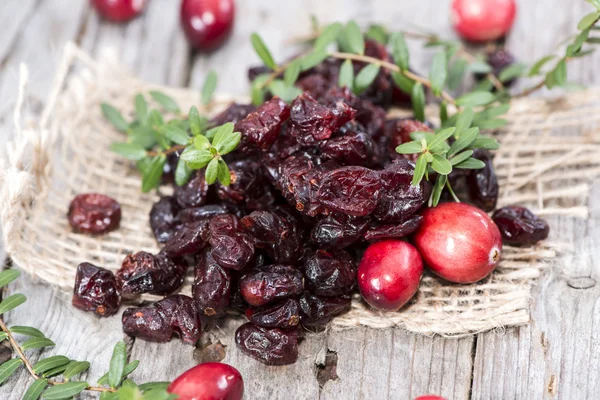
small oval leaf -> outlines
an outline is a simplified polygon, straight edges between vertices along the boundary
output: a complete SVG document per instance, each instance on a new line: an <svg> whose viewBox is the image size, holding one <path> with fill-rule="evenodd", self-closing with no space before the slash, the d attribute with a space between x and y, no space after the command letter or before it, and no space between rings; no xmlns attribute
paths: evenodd
<svg viewBox="0 0 600 400"><path fill-rule="evenodd" d="M349 58L342 63L339 74L338 81L338 86L342 87L346 87L351 90L353 90L354 84L354 70L352 62Z"/></svg>
<svg viewBox="0 0 600 400"><path fill-rule="evenodd" d="M0 287L3 287L14 281L14 280L20 276L20 271L16 269L8 269L1 272L0 273Z"/></svg>
<svg viewBox="0 0 600 400"><path fill-rule="evenodd" d="M105 103L101 103L101 109L104 116L116 129L122 132L126 132L129 126L120 112L110 105Z"/></svg>
<svg viewBox="0 0 600 400"><path fill-rule="evenodd" d="M158 103L167 111L175 113L179 112L179 107L173 98L159 91L149 91L151 97Z"/></svg>
<svg viewBox="0 0 600 400"><path fill-rule="evenodd" d="M263 61L264 65L273 70L277 68L277 64L275 62L269 50L260 36L256 33L252 33L251 38L251 42L254 49L259 58Z"/></svg>
<svg viewBox="0 0 600 400"><path fill-rule="evenodd" d="M452 171L452 164L444 157L438 154L434 154L433 156L433 160L431 164L432 168L437 172L442 175L447 175L451 173Z"/></svg>
<svg viewBox="0 0 600 400"><path fill-rule="evenodd" d="M142 145L135 143L119 143L115 142L110 145L110 150L115 153L129 160L138 161L146 157L147 153L145 149Z"/></svg>
<svg viewBox="0 0 600 400"><path fill-rule="evenodd" d="M127 354L126 349L126 345L124 341L119 341L114 347L112 356L110 362L110 367L108 373L108 383L112 388L116 388L120 383L123 376L123 373L126 363Z"/></svg>
<svg viewBox="0 0 600 400"><path fill-rule="evenodd" d="M354 86L354 93L359 95L368 89L377 77L380 70L380 66L375 64L369 64L359 71L355 79Z"/></svg>
<svg viewBox="0 0 600 400"><path fill-rule="evenodd" d="M52 340L45 338L38 337L34 337L34 338L29 339L23 343L22 347L21 345L22 350L36 349L55 346L55 344Z"/></svg>
<svg viewBox="0 0 600 400"><path fill-rule="evenodd" d="M203 105L208 105L211 101L217 85L218 79L217 73L212 69L207 75L204 82L201 93L201 97Z"/></svg>
<svg viewBox="0 0 600 400"><path fill-rule="evenodd" d="M38 400L40 396L48 384L48 380L40 378L33 382L29 387L25 393L22 400Z"/></svg>
<svg viewBox="0 0 600 400"><path fill-rule="evenodd" d="M217 158L213 158L208 164L205 173L205 177L206 181L208 184L212 184L216 181L218 174L218 160Z"/></svg>
<svg viewBox="0 0 600 400"><path fill-rule="evenodd" d="M3 363L0 367L0 385L4 383L24 362L19 358L13 358Z"/></svg>
<svg viewBox="0 0 600 400"><path fill-rule="evenodd" d="M86 361L72 361L67 367L63 374L64 378L67 379L71 379L72 377L82 373L89 369L90 365L90 363Z"/></svg>
<svg viewBox="0 0 600 400"><path fill-rule="evenodd" d="M3 314L17 307L22 304L27 300L25 296L22 294L13 294L5 299L1 302L0 303L0 314Z"/></svg>
<svg viewBox="0 0 600 400"><path fill-rule="evenodd" d="M71 361L67 357L60 355L55 355L57 356L52 356L41 360L34 364L33 367L34 372L38 373L42 373L54 368L68 364Z"/></svg>
<svg viewBox="0 0 600 400"><path fill-rule="evenodd" d="M60 400L70 398L80 393L84 390L89 386L87 382L69 382L55 385L50 387L44 391L42 395L42 399L47 400Z"/></svg>

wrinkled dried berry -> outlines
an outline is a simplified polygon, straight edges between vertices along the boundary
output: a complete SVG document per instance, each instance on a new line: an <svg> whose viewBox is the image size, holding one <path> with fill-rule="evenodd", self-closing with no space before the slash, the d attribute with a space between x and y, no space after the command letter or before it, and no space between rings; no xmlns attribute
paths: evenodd
<svg viewBox="0 0 600 400"><path fill-rule="evenodd" d="M258 109L236 124L236 130L241 132L242 136L241 141L241 149L246 152L258 149L266 152L273 144L277 138L282 124L289 118L290 112L290 107L282 100L276 97L262 104Z"/></svg>
<svg viewBox="0 0 600 400"><path fill-rule="evenodd" d="M316 196L319 203L331 210L354 216L364 216L368 215L374 211L380 198L382 185L377 172L371 170L363 167L355 166L349 166L336 169L327 173L323 178L319 189Z"/></svg>
<svg viewBox="0 0 600 400"><path fill-rule="evenodd" d="M227 205L211 205L213 204L199 207L189 208L183 210L179 213L178 218L184 223L208 219L217 215L227 214L230 213L234 213L234 208Z"/></svg>
<svg viewBox="0 0 600 400"><path fill-rule="evenodd" d="M79 194L71 201L68 212L68 219L71 226L75 232L91 234L103 234L114 230L118 228L121 220L121 209L119 203L113 199L105 195L95 193Z"/></svg>
<svg viewBox="0 0 600 400"><path fill-rule="evenodd" d="M369 135L364 132L359 131L346 133L344 136L333 138L322 143L319 148L321 155L324 160L332 160L342 165L361 165L370 167L377 166L380 158L377 145Z"/></svg>
<svg viewBox="0 0 600 400"><path fill-rule="evenodd" d="M162 252L156 255L141 251L137 253L128 255L124 260L121 267L116 274L117 280L124 294L136 294L149 293L159 295L167 295L174 292L182 285L187 269L187 265L184 260L176 258L172 259Z"/></svg>
<svg viewBox="0 0 600 400"><path fill-rule="evenodd" d="M218 197L222 200L236 204L245 205L247 210L267 209L276 201L276 194L271 185L269 185L263 174L258 162L251 160L241 160L239 161L227 164L230 170L231 182L229 186L217 184L218 193Z"/></svg>
<svg viewBox="0 0 600 400"><path fill-rule="evenodd" d="M279 263L290 263L296 261L300 253L302 241L302 237L296 226L295 221L291 221L279 214L274 212L264 211L254 211L249 215L242 218L241 222L245 229L252 236L255 246L264 250L271 259Z"/></svg>
<svg viewBox="0 0 600 400"><path fill-rule="evenodd" d="M166 243L171 237L180 225L178 215L180 208L178 204L174 198L170 196L165 196L160 198L160 200L154 204L150 212L150 225L157 242L162 243Z"/></svg>
<svg viewBox="0 0 600 400"><path fill-rule="evenodd" d="M229 214L224 214L213 217L210 221L210 238L209 242L212 247L212 256L217 263L223 267L236 270L240 270L246 266L253 258L254 254L254 245L251 236L244 232L241 224L236 216Z"/></svg>
<svg viewBox="0 0 600 400"><path fill-rule="evenodd" d="M373 227L367 230L364 236L365 240L370 241L376 241L388 238L401 238L409 235L415 232L419 228L422 218L420 215L415 215L404 221L398 224L384 225Z"/></svg>
<svg viewBox="0 0 600 400"><path fill-rule="evenodd" d="M208 242L210 229L209 228L209 219L205 219L183 224L179 229L169 240L165 245L164 250L166 254L172 257L183 257L183 256L196 254L206 246Z"/></svg>
<svg viewBox="0 0 600 400"><path fill-rule="evenodd" d="M243 276L240 281L240 289L243 297L251 306L260 307L278 299L285 298L301 294L303 290L303 280L302 273L293 267L281 265L271 265L256 270Z"/></svg>
<svg viewBox="0 0 600 400"><path fill-rule="evenodd" d="M317 250L305 259L303 267L306 288L316 295L325 296L337 296L345 294L351 291L354 287L356 283L356 278L355 263L352 257L346 252L342 250L331 252L323 250Z"/></svg>
<svg viewBox="0 0 600 400"><path fill-rule="evenodd" d="M218 126L222 125L228 122L231 122L235 124L245 118L251 113L256 111L256 106L249 104L245 104L233 103L219 114L210 120L213 125Z"/></svg>
<svg viewBox="0 0 600 400"><path fill-rule="evenodd" d="M193 299L187 296L178 294L170 296L158 301L149 307L129 308L123 313L122 320L123 329L126 334L148 341L159 342L168 342L173 335L179 336L184 343L195 344L199 339L201 335L201 322L193 300Z"/></svg>
<svg viewBox="0 0 600 400"><path fill-rule="evenodd" d="M206 203L208 196L209 186L205 179L203 170L199 170L185 185L175 188L174 196L179 205L183 208L199 207Z"/></svg>
<svg viewBox="0 0 600 400"><path fill-rule="evenodd" d="M115 314L118 310L121 302L121 298L117 282L113 273L108 270L89 263L80 263L77 268L72 302L73 306L86 311L92 311L100 316L109 316Z"/></svg>
<svg viewBox="0 0 600 400"><path fill-rule="evenodd" d="M333 317L337 316L349 311L351 307L351 296L348 295L336 297L328 297L318 296L309 292L305 292L300 298L299 302L301 310L301 321L302 325L310 327L315 326L323 326L330 322Z"/></svg>
<svg viewBox="0 0 600 400"><path fill-rule="evenodd" d="M277 328L268 328L257 326L251 323L246 323L238 328L235 334L236 343L239 349L244 353L262 363L269 365L284 365L294 363L298 357L298 333L294 330L284 330Z"/></svg>
<svg viewBox="0 0 600 400"><path fill-rule="evenodd" d="M492 218L498 227L502 236L503 242L506 244L516 246L531 246L542 240L546 239L549 234L549 226L547 222L534 214L526 208L515 206L507 206L498 210L493 214Z"/></svg>
<svg viewBox="0 0 600 400"><path fill-rule="evenodd" d="M360 239L368 227L369 221L369 217L352 217L345 214L337 213L332 213L331 215L318 221L314 226L311 232L311 240L321 248L336 249L342 249L354 243Z"/></svg>
<svg viewBox="0 0 600 400"><path fill-rule="evenodd" d="M296 327L300 323L299 307L298 300L294 299L287 299L280 302L260 308L248 308L245 313L246 316L250 322L256 325L269 328L279 328L288 329Z"/></svg>
<svg viewBox="0 0 600 400"><path fill-rule="evenodd" d="M198 258L198 262L195 268L195 273L194 282L192 288L192 295L196 303L199 312L207 316L221 315L229 307L232 288L232 278L230 270L221 267L213 258L209 249L205 249Z"/></svg>
<svg viewBox="0 0 600 400"><path fill-rule="evenodd" d="M496 206L499 193L499 186L492 162L492 156L488 151L479 149L473 154L473 157L482 161L486 164L484 168L471 171L467 178L467 185L469 189L469 198L473 204L485 211L493 211Z"/></svg>

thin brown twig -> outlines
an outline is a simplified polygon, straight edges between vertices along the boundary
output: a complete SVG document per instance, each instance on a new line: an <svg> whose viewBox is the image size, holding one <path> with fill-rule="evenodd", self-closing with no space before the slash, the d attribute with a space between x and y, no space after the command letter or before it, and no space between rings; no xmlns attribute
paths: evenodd
<svg viewBox="0 0 600 400"><path fill-rule="evenodd" d="M148 150L147 155L153 157L153 156L162 155L160 154L168 155L184 149L188 146L184 145L176 145L174 146L169 148L169 149L162 151L149 151Z"/></svg>

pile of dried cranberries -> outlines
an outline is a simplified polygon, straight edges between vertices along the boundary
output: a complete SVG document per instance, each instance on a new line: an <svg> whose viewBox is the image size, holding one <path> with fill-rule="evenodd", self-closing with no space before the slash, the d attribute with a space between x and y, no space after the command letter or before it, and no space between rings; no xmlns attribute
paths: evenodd
<svg viewBox="0 0 600 400"><path fill-rule="evenodd" d="M359 289L368 303L379 309L398 310L417 292L424 264L436 274L452 282L475 282L489 275L499 261L503 236L511 245L530 244L548 236L548 226L525 209L509 208L495 212L496 225L484 211L494 211L499 189L489 152L479 151L476 155L487 167L467 173L460 169L449 178L455 182L462 181L469 203L444 203L435 208L426 208L432 186L425 180L413 187L414 158L395 153L395 147L409 140L411 131L432 131L431 126L412 119L386 119L386 107L407 100L395 92L389 73L382 70L372 86L359 97L337 86L340 61L329 59L301 76L298 84L305 92L288 105L275 96L259 107L234 104L212 120L216 124L232 121L243 135L239 148L225 157L231 171L231 186L208 185L201 170L170 196L162 196L150 211L150 225L156 238L164 246L158 255L140 252L126 256L117 274L85 262L78 267L73 305L105 316L117 313L121 300L148 293L167 297L149 306L126 309L122 317L124 332L146 340L166 342L176 335L189 344L199 340L203 318L218 318L236 309L250 321L239 327L234 338L241 351L268 365L292 364L298 358L298 344L304 328L312 330L327 324L332 318L349 310L352 294ZM118 227L115 203L96 194L77 197L70 210L70 220L75 230L99 234ZM192 297L174 293L179 290L189 267L195 268ZM368 40L366 53L387 60L386 48ZM174 153L169 161L171 171L178 158ZM251 77L260 72L260 68L250 70Z"/></svg>

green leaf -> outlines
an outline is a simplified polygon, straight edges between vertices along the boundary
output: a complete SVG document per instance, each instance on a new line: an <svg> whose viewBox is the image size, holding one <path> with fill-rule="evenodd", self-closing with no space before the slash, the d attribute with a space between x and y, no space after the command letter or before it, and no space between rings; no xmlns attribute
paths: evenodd
<svg viewBox="0 0 600 400"><path fill-rule="evenodd" d="M297 97L302 94L301 90L293 86L288 86L281 80L274 80L269 86L269 90L276 96L280 97L280 98L288 103L290 103Z"/></svg>
<svg viewBox="0 0 600 400"><path fill-rule="evenodd" d="M16 269L8 269L1 272L0 273L0 287L4 287L6 286L20 276L20 271Z"/></svg>
<svg viewBox="0 0 600 400"><path fill-rule="evenodd" d="M575 41L572 46L572 50L573 54L578 53L583 45L589 37L590 30L589 28L584 30L577 36L577 37Z"/></svg>
<svg viewBox="0 0 600 400"><path fill-rule="evenodd" d="M51 386L43 392L42 397L43 400L60 400L70 398L80 393L84 390L89 386L87 382L70 382Z"/></svg>
<svg viewBox="0 0 600 400"><path fill-rule="evenodd" d="M542 58L535 63L530 70L528 75L531 77L539 74L539 73L545 64L557 57L554 55L550 55Z"/></svg>
<svg viewBox="0 0 600 400"><path fill-rule="evenodd" d="M99 400L119 400L119 394L115 392L104 392L100 394Z"/></svg>
<svg viewBox="0 0 600 400"><path fill-rule="evenodd" d="M157 131L152 127L148 125L139 125L131 127L129 137L129 142L140 146L145 149L150 149L156 145L157 141Z"/></svg>
<svg viewBox="0 0 600 400"><path fill-rule="evenodd" d="M584 0L586 1L591 4L591 5L595 7L600 11L600 0Z"/></svg>
<svg viewBox="0 0 600 400"><path fill-rule="evenodd" d="M439 175L436 180L432 193L430 200L430 206L435 207L439 204L439 200L440 200L443 189L446 184L447 180L447 176L445 175Z"/></svg>
<svg viewBox="0 0 600 400"><path fill-rule="evenodd" d="M399 32L395 32L390 36L390 40L392 48L392 53L394 61L399 68L403 71L407 71L409 69L410 57L408 47L403 33Z"/></svg>
<svg viewBox="0 0 600 400"><path fill-rule="evenodd" d="M263 87L269 76L268 74L262 74L257 77L252 81L251 88L251 94L252 104L258 107L259 106L264 103L265 92L265 88ZM207 136L208 138L208 133Z"/></svg>
<svg viewBox="0 0 600 400"><path fill-rule="evenodd" d="M461 133L470 127L473 121L474 117L474 113L471 107L467 107L462 112L458 114L458 118L456 122L456 130L455 132L457 137L460 137Z"/></svg>
<svg viewBox="0 0 600 400"><path fill-rule="evenodd" d="M457 105L466 107L469 106L473 107L486 105L494 101L496 97L492 93L480 91L476 91L463 95L456 100Z"/></svg>
<svg viewBox="0 0 600 400"><path fill-rule="evenodd" d="M126 365L123 371L123 377L125 377L134 371L139 365L140 361L138 360L134 360ZM108 384L108 373L101 377L97 380L98 385L104 385Z"/></svg>
<svg viewBox="0 0 600 400"><path fill-rule="evenodd" d="M110 387L115 388L120 384L123 374L126 363L127 354L126 349L126 345L124 341L119 341L115 346L113 352L110 362L110 367L108 373L108 380Z"/></svg>
<svg viewBox="0 0 600 400"><path fill-rule="evenodd" d="M421 143L417 141L412 141L410 142L404 143L396 147L396 152L400 154L414 154L419 153L423 151L423 147Z"/></svg>
<svg viewBox="0 0 600 400"><path fill-rule="evenodd" d="M206 181L209 185L214 183L216 180L218 176L218 165L219 163L217 158L213 158L208 164L208 165L205 172L205 177Z"/></svg>
<svg viewBox="0 0 600 400"><path fill-rule="evenodd" d="M34 372L38 373L42 373L54 368L61 366L66 365L70 362L69 358L61 355L56 355L41 360L34 364L33 367Z"/></svg>
<svg viewBox="0 0 600 400"><path fill-rule="evenodd" d="M110 105L105 103L101 103L101 109L104 116L116 129L122 132L126 132L129 126L120 112Z"/></svg>
<svg viewBox="0 0 600 400"><path fill-rule="evenodd" d="M455 168L462 169L480 169L485 167L485 163L477 159L473 158L469 158L461 163L456 165Z"/></svg>
<svg viewBox="0 0 600 400"><path fill-rule="evenodd" d="M19 358L13 358L3 363L0 367L0 385L4 383L24 362Z"/></svg>
<svg viewBox="0 0 600 400"><path fill-rule="evenodd" d="M465 59L459 58L452 64L449 70L448 74L447 85L449 89L453 91L459 88L463 80L465 73L467 69L468 63Z"/></svg>
<svg viewBox="0 0 600 400"><path fill-rule="evenodd" d="M468 66L468 70L473 73L480 74L487 74L492 72L493 68L487 63L483 61L478 60L473 62Z"/></svg>
<svg viewBox="0 0 600 400"><path fill-rule="evenodd" d="M33 382L29 387L25 393L22 400L38 400L40 396L48 384L48 380L40 378Z"/></svg>
<svg viewBox="0 0 600 400"><path fill-rule="evenodd" d="M477 125L480 129L485 130L492 130L501 128L508 124L508 120L504 119L491 119L493 120L488 120L477 122Z"/></svg>
<svg viewBox="0 0 600 400"><path fill-rule="evenodd" d="M163 173L164 166L166 162L166 156L162 154L148 159L149 160L147 168L142 178L142 190L144 193L148 192L154 188L158 187Z"/></svg>
<svg viewBox="0 0 600 400"><path fill-rule="evenodd" d="M217 86L218 78L217 73L212 69L207 75L203 84L201 94L202 104L206 105L210 104L213 95Z"/></svg>
<svg viewBox="0 0 600 400"><path fill-rule="evenodd" d="M427 163L431 163L433 161L433 157L432 153L427 152L427 153L422 154L424 155L427 162Z"/></svg>
<svg viewBox="0 0 600 400"><path fill-rule="evenodd" d="M296 60L296 61L291 62L284 72L284 82L286 86L293 86L298 78L301 71L301 65L300 60Z"/></svg>
<svg viewBox="0 0 600 400"><path fill-rule="evenodd" d="M435 136L435 134L431 132L417 131L415 132L411 132L409 136L412 140L421 142L424 138L427 141L432 141Z"/></svg>
<svg viewBox="0 0 600 400"><path fill-rule="evenodd" d="M338 81L338 86L342 87L346 87L351 90L353 90L354 84L354 70L351 59L347 59L342 63L339 74Z"/></svg>
<svg viewBox="0 0 600 400"><path fill-rule="evenodd" d="M145 391L143 399L146 400L173 400L177 399L177 395L169 393L165 390L151 390L146 392Z"/></svg>
<svg viewBox="0 0 600 400"><path fill-rule="evenodd" d="M142 124L146 123L148 119L148 106L147 102L142 94L137 94L135 97L135 107L137 118Z"/></svg>
<svg viewBox="0 0 600 400"><path fill-rule="evenodd" d="M139 385L139 387L143 392L151 390L166 390L171 383L172 382L163 381L159 381L161 382L150 382Z"/></svg>
<svg viewBox="0 0 600 400"><path fill-rule="evenodd" d="M505 83L510 81L521 76L525 73L527 66L521 63L515 63L510 65L502 70L497 78L503 83Z"/></svg>
<svg viewBox="0 0 600 400"><path fill-rule="evenodd" d="M389 34L383 26L376 24L372 24L374 25L370 25L365 35L368 38L376 41L384 46L388 44L388 38Z"/></svg>
<svg viewBox="0 0 600 400"><path fill-rule="evenodd" d="M418 158L416 163L412 182L412 186L418 186L421 181L422 180L426 170L427 166L427 162L424 154L423 154L418 157Z"/></svg>
<svg viewBox="0 0 600 400"><path fill-rule="evenodd" d="M199 135L194 138L193 144L195 149L202 150L206 150L210 149L211 145L211 144L207 137L203 135Z"/></svg>
<svg viewBox="0 0 600 400"><path fill-rule="evenodd" d="M336 41L343 27L341 23L336 22L326 26L322 31L322 32L316 40L314 44L314 51L320 51L325 50L332 42Z"/></svg>
<svg viewBox="0 0 600 400"><path fill-rule="evenodd" d="M47 378L59 375L63 373L66 369L68 367L68 363L60 366L51 369L43 373L42 376L43 378Z"/></svg>
<svg viewBox="0 0 600 400"><path fill-rule="evenodd" d="M589 38L588 36L588 39L586 41L587 43L594 44L600 44L600 38L596 37Z"/></svg>
<svg viewBox="0 0 600 400"><path fill-rule="evenodd" d="M64 378L67 379L71 379L71 378L88 370L91 364L87 361L72 361L67 367L63 374Z"/></svg>
<svg viewBox="0 0 600 400"><path fill-rule="evenodd" d="M220 159L218 160L217 177L217 178L221 184L225 186L229 186L231 177L230 175L230 171L224 160Z"/></svg>
<svg viewBox="0 0 600 400"><path fill-rule="evenodd" d="M277 65L274 60L269 50L260 36L256 33L252 33L251 38L251 42L254 49L258 56L263 61L264 65L273 70L277 68Z"/></svg>
<svg viewBox="0 0 600 400"><path fill-rule="evenodd" d="M339 38L341 47L343 51L363 55L364 53L365 46L362 33L359 27L355 21L351 21L346 24Z"/></svg>
<svg viewBox="0 0 600 400"><path fill-rule="evenodd" d="M38 337L34 337L25 341L22 346L21 345L22 350L36 349L55 346L55 344L52 340L45 338Z"/></svg>
<svg viewBox="0 0 600 400"><path fill-rule="evenodd" d="M167 111L175 113L179 112L179 107L173 98L159 91L149 91L151 97Z"/></svg>
<svg viewBox="0 0 600 400"><path fill-rule="evenodd" d="M488 108L475 114L474 121L475 122L487 120L506 114L510 108L510 104L501 104L503 105Z"/></svg>
<svg viewBox="0 0 600 400"><path fill-rule="evenodd" d="M1 302L0 303L0 314L3 314L17 307L22 304L27 300L25 296L22 294L13 294L5 299Z"/></svg>
<svg viewBox="0 0 600 400"><path fill-rule="evenodd" d="M578 24L577 27L580 30L584 30L590 28L600 17L600 12L593 12L583 17Z"/></svg>
<svg viewBox="0 0 600 400"><path fill-rule="evenodd" d="M447 104L445 101L441 101L443 102L440 105L440 119L442 124L444 124L448 119L448 113Z"/></svg>
<svg viewBox="0 0 600 400"><path fill-rule="evenodd" d="M457 139L450 147L448 152L448 156L454 155L466 148L470 146L478 135L479 133L479 128L475 127L468 129L461 133Z"/></svg>
<svg viewBox="0 0 600 400"><path fill-rule="evenodd" d="M452 164L444 157L438 154L433 154L433 160L431 164L432 168L437 172L442 175L447 175L451 173L452 171Z"/></svg>
<svg viewBox="0 0 600 400"><path fill-rule="evenodd" d="M496 150L500 148L500 144L498 143L496 139L491 138L483 136L479 136L468 146L473 149L477 149Z"/></svg>
<svg viewBox="0 0 600 400"><path fill-rule="evenodd" d="M411 95L416 82L412 80L401 73L397 72L393 71L395 72L392 72L392 78L396 86L403 92L409 95Z"/></svg>
<svg viewBox="0 0 600 400"><path fill-rule="evenodd" d="M373 82L377 77L380 70L380 66L375 64L369 64L360 70L355 79L354 86L354 93L358 95L362 94Z"/></svg>
<svg viewBox="0 0 600 400"><path fill-rule="evenodd" d="M438 147L443 144L453 135L456 130L456 128L452 127L443 130L436 134L432 140L428 141L428 149L432 151L433 151Z"/></svg>
<svg viewBox="0 0 600 400"><path fill-rule="evenodd" d="M190 129L193 135L196 136L201 135L202 131L202 124L200 118L199 113L196 107L192 106L189 113L188 118L189 123L190 125Z"/></svg>
<svg viewBox="0 0 600 400"><path fill-rule="evenodd" d="M110 150L115 153L127 159L137 161L142 159L147 156L147 152L144 147L138 144L134 143L121 143L115 142L110 145Z"/></svg>
<svg viewBox="0 0 600 400"><path fill-rule="evenodd" d="M314 67L322 62L328 57L328 53L324 50L318 50L313 52L301 58L301 63L302 71L308 70Z"/></svg>
<svg viewBox="0 0 600 400"><path fill-rule="evenodd" d="M0 332L0 342L1 342L7 339L8 338L8 334L5 332Z"/></svg>
<svg viewBox="0 0 600 400"><path fill-rule="evenodd" d="M423 122L425 121L425 93L423 87L421 83L416 83L413 88L411 99L412 101L414 113L415 118Z"/></svg>
<svg viewBox="0 0 600 400"><path fill-rule="evenodd" d="M157 110L154 110L154 109L150 111L149 118L149 123L154 127L158 127L163 125L164 124L164 120L162 114Z"/></svg>
<svg viewBox="0 0 600 400"><path fill-rule="evenodd" d="M567 80L567 68L566 61L567 60L563 59L558 62L556 66L552 71L548 73L547 78L547 87L550 89L557 86L562 86L566 84Z"/></svg>
<svg viewBox="0 0 600 400"><path fill-rule="evenodd" d="M180 156L180 159L190 164L188 166L192 169L198 169L202 168L208 164L214 157L210 150L198 150L191 147L187 147Z"/></svg>
<svg viewBox="0 0 600 400"><path fill-rule="evenodd" d="M460 153L453 157L449 160L450 162L453 166L462 162L471 157L473 153L473 150L467 150Z"/></svg>
<svg viewBox="0 0 600 400"><path fill-rule="evenodd" d="M234 130L234 125L232 122L228 122L218 127L218 128L212 140L212 146L216 148L217 152L221 146L226 142L230 140Z"/></svg>
<svg viewBox="0 0 600 400"><path fill-rule="evenodd" d="M189 144L190 140L188 133L184 130L176 126L171 124L164 125L164 132L166 137L173 142L180 145L185 145Z"/></svg>

